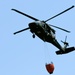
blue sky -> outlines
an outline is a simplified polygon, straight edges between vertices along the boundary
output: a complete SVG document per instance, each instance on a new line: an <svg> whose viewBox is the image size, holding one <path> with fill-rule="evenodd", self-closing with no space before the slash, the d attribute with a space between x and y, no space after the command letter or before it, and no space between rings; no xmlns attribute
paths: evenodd
<svg viewBox="0 0 75 75"><path fill-rule="evenodd" d="M45 20L55 15L73 5L75 5L75 1L73 0L61 0L63 1L57 0L22 0L21 1L15 0L1 0L0 3L0 21L1 19L0 24L0 75L49 75L45 68L45 63L48 63L52 61L54 62L55 68L53 75L74 75L75 73L75 52L70 53L65 55L59 56L58 57L55 53L55 51L58 50L58 49L54 47L54 46L49 43L45 43L36 36L36 38L34 39L32 38L32 34L28 31L20 33L21 34L14 35L12 34L16 31L22 29L26 27L28 27L28 23L32 22L34 21L30 19L11 10L13 8L17 9L30 15L41 20ZM68 36L67 41L68 41L70 46L75 46L75 41L74 43L75 37L75 27L75 8L74 8L69 11L47 22L47 23L55 25L66 29L71 31L71 33L67 33L57 29L55 29L56 31L56 37L61 45L64 45L59 41L63 40L64 41L66 35Z"/></svg>

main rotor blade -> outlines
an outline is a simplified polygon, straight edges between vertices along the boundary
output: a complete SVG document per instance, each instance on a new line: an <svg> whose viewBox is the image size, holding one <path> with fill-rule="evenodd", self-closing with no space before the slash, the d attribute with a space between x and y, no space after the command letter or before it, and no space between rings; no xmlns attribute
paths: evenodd
<svg viewBox="0 0 75 75"><path fill-rule="evenodd" d="M29 27L18 31L14 33L14 35L18 33L22 32L29 29Z"/></svg>
<svg viewBox="0 0 75 75"><path fill-rule="evenodd" d="M69 8L56 15L50 18L45 21L46 22L62 14L75 7L74 5Z"/></svg>
<svg viewBox="0 0 75 75"><path fill-rule="evenodd" d="M36 21L40 21L39 20L31 16L24 13L20 11L15 9L10 9L17 12L23 15Z"/></svg>
<svg viewBox="0 0 75 75"><path fill-rule="evenodd" d="M66 32L70 33L71 32L67 30L56 26L52 25L49 25L56 28L57 28Z"/></svg>

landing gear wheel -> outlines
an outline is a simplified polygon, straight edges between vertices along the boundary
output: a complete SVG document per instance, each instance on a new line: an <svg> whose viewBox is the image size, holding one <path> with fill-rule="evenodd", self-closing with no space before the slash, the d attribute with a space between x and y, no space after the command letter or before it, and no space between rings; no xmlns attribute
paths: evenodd
<svg viewBox="0 0 75 75"><path fill-rule="evenodd" d="M33 34L32 37L35 38L35 34Z"/></svg>

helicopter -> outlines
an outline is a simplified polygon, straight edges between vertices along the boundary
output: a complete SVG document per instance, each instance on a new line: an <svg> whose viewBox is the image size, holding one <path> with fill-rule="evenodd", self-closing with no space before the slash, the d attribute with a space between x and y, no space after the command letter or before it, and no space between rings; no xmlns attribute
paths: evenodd
<svg viewBox="0 0 75 75"><path fill-rule="evenodd" d="M56 17L62 14L75 7L74 5L70 7L56 15L44 21L43 19L42 21L27 14L20 11L16 9L10 9L12 10L27 17L35 21L30 23L29 23L28 27L23 29L16 32L14 32L14 35L21 32L28 30L31 30L29 31L33 34L32 37L35 38L35 35L39 37L39 38L45 42L51 43L52 44L60 50L55 51L57 52L56 53L57 55L66 54L75 50L75 47L68 47L68 48L66 47L70 45L68 44L70 43L66 42L67 36L65 37L65 41L63 41L65 42L61 41L64 45L64 47L61 46L57 40L55 36L55 32L57 32L51 27L54 27L69 33L71 32L67 30L54 25L48 24L47 21L51 20Z"/></svg>

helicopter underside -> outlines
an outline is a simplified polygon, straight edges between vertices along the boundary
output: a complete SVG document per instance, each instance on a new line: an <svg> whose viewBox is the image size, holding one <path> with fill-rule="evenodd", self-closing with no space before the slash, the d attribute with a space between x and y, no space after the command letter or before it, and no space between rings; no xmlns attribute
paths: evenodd
<svg viewBox="0 0 75 75"><path fill-rule="evenodd" d="M62 50L62 47L61 46L56 39L52 37L52 35L47 31L43 29L45 28L43 28L39 25L34 25L36 24L31 25L33 24L29 24L30 30L32 34L36 35L42 40L45 42L51 43L52 44L57 47L57 48Z"/></svg>
<svg viewBox="0 0 75 75"><path fill-rule="evenodd" d="M30 23L29 25L31 33L36 35L42 40L45 42L51 42L52 38L49 33L49 36L48 33L42 26L38 25L37 25L34 23Z"/></svg>

